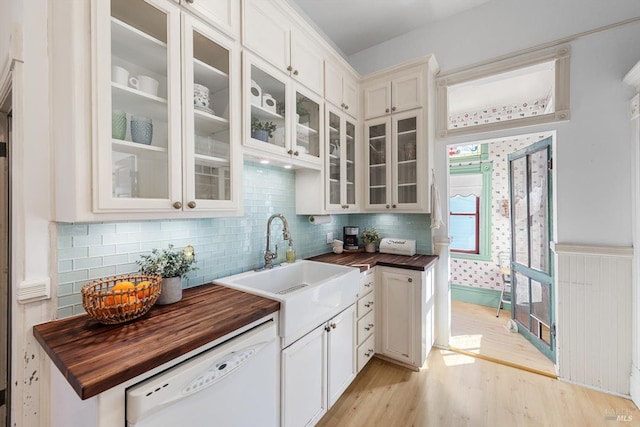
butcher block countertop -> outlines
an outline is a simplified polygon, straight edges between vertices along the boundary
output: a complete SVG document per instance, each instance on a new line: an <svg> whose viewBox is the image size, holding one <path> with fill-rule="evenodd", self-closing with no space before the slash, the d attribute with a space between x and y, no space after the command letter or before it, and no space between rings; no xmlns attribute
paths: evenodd
<svg viewBox="0 0 640 427"><path fill-rule="evenodd" d="M349 266L359 266L362 272L377 265L408 269L421 271L427 269L435 263L438 258L436 255L424 255L418 254L411 256L375 253L369 253L360 251L348 252L346 251L340 254L329 253L309 258L309 260Z"/></svg>
<svg viewBox="0 0 640 427"><path fill-rule="evenodd" d="M54 321L34 326L33 331L36 338L73 388L82 399L87 399L222 337L280 310L279 302L217 285L207 284L183 290L183 299L176 303L162 306L156 305L147 314L126 324L114 325L104 325L84 315Z"/></svg>

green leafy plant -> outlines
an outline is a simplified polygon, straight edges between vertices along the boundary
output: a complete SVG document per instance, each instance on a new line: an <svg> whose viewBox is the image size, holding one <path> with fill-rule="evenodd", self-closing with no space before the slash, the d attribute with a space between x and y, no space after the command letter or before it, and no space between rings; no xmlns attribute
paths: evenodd
<svg viewBox="0 0 640 427"><path fill-rule="evenodd" d="M188 246L181 250L173 250L174 245L170 244L167 249L153 249L151 254L143 255L136 262L140 267L140 272L144 274L154 274L159 275L164 278L181 277L185 277L188 272L197 270L193 247Z"/></svg>
<svg viewBox="0 0 640 427"><path fill-rule="evenodd" d="M380 241L381 240L381 236L380 235L376 229L372 227L373 228L367 229L369 228L364 228L363 233L362 231L361 238L362 240L365 244L370 243L376 243Z"/></svg>
<svg viewBox="0 0 640 427"><path fill-rule="evenodd" d="M268 134L269 138L273 138L273 132L276 130L277 126L272 122L263 122L254 117L252 117L251 126L251 131L253 132L261 130L266 131Z"/></svg>

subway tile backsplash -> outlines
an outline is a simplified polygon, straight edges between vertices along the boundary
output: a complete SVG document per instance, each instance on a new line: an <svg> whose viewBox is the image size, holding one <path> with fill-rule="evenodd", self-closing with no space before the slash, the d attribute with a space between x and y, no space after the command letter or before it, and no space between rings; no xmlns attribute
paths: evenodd
<svg viewBox="0 0 640 427"><path fill-rule="evenodd" d="M266 240L267 220L271 214L281 213L287 218L298 258L305 258L331 251L331 245L326 245L326 233L333 232L335 238L342 239L342 226L376 227L383 236L417 239L417 252L430 253L429 214L366 214L334 215L330 224L313 225L308 222L308 215L295 215L295 172L247 162L244 166L244 217L81 224L58 223L57 278L58 319L83 313L80 290L85 283L102 277L136 272L138 267L135 261L154 248L164 248L171 244L177 247L191 245L195 248L198 270L190 273L183 283L185 288L199 285L223 277L262 266ZM274 219L272 226L272 248L278 243L279 262L283 262L287 243L282 240L282 224Z"/></svg>

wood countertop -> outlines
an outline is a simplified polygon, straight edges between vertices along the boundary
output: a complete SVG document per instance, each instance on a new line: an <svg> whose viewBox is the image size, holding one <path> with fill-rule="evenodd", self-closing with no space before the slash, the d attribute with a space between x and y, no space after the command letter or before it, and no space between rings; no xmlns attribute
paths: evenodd
<svg viewBox="0 0 640 427"><path fill-rule="evenodd" d="M362 272L377 265L382 266L386 266L420 271L425 270L432 266L439 257L435 255L424 255L418 254L411 256L375 253L369 253L360 251L348 252L346 251L340 254L329 253L309 258L309 260L349 266L359 266Z"/></svg>
<svg viewBox="0 0 640 427"><path fill-rule="evenodd" d="M222 337L280 310L280 302L217 285L207 284L184 290L182 300L176 303L162 306L156 305L145 315L126 324L114 325L104 325L84 315L54 321L34 326L33 331L35 337L80 397L87 399Z"/></svg>

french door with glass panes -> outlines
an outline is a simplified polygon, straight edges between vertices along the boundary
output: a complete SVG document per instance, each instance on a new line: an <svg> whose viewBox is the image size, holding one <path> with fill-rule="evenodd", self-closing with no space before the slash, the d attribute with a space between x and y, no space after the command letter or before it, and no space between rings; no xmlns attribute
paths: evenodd
<svg viewBox="0 0 640 427"><path fill-rule="evenodd" d="M512 249L511 257L512 316L519 325L519 331L545 355L555 362L555 328L553 266L550 248L550 239L552 228L551 187L551 150L552 138L550 137L509 155L509 163Z"/></svg>
<svg viewBox="0 0 640 427"><path fill-rule="evenodd" d="M237 209L239 201L238 182L234 178L242 164L231 141L238 138L240 109L236 102L240 85L231 76L239 74L239 54L231 49L232 43L210 27L182 12L174 2L165 0L112 0L94 3L95 23L95 68L97 135L94 142L97 146L96 167L98 178L98 190L94 205L95 211L188 211L200 209L230 211Z"/></svg>
<svg viewBox="0 0 640 427"><path fill-rule="evenodd" d="M422 211L426 209L426 142L423 135L422 114L422 108L381 118L365 121L365 167L366 209L381 211Z"/></svg>
<svg viewBox="0 0 640 427"><path fill-rule="evenodd" d="M326 189L327 211L344 212L355 209L356 205L357 166L356 149L356 124L348 115L327 105L327 143L325 148L326 154Z"/></svg>

